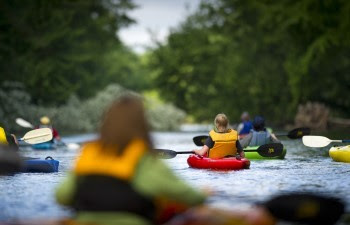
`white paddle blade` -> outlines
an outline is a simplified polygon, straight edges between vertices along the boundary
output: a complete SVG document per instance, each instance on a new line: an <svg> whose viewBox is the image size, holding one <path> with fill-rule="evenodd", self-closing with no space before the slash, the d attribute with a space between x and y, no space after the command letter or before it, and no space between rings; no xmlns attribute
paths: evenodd
<svg viewBox="0 0 350 225"><path fill-rule="evenodd" d="M25 120L21 118L17 118L16 121L16 123L20 126L27 128L34 128L34 126L32 124Z"/></svg>
<svg viewBox="0 0 350 225"><path fill-rule="evenodd" d="M321 136L303 136L302 139L302 141L305 146L314 147L324 147L328 145L328 144L332 142L333 141L328 139L328 138Z"/></svg>
<svg viewBox="0 0 350 225"><path fill-rule="evenodd" d="M46 142L52 140L53 136L52 132L50 128L39 128L41 129L37 129L27 132L24 136L24 137L20 139L30 144L36 144Z"/></svg>

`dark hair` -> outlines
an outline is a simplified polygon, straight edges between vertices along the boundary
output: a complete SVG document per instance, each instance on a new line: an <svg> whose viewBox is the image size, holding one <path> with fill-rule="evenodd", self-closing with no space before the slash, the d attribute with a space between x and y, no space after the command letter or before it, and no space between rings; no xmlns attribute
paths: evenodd
<svg viewBox="0 0 350 225"><path fill-rule="evenodd" d="M253 122L253 126L254 130L259 131L264 130L265 126L265 119L261 116L256 116L253 121L252 124Z"/></svg>
<svg viewBox="0 0 350 225"><path fill-rule="evenodd" d="M152 149L152 143L149 134L149 130L147 122L145 116L144 109L142 101L139 97L133 96L124 96L113 102L104 115L100 129L100 140L104 146L113 147L108 149L115 149L115 154L119 155L123 154L125 147L133 140L138 139L142 139L145 143L148 149Z"/></svg>

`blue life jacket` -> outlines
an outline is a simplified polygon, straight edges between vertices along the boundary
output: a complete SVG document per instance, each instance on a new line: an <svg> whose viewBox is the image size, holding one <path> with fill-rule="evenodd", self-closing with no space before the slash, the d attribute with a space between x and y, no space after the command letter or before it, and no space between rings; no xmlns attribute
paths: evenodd
<svg viewBox="0 0 350 225"><path fill-rule="evenodd" d="M244 122L243 123L243 129L240 131L239 135L245 134L249 134L250 130L253 129L252 122L250 121L246 121Z"/></svg>
<svg viewBox="0 0 350 225"><path fill-rule="evenodd" d="M271 136L269 132L265 130L266 131L259 131L251 130L252 134L252 138L249 144L249 146L259 146L270 143L271 142L270 139Z"/></svg>

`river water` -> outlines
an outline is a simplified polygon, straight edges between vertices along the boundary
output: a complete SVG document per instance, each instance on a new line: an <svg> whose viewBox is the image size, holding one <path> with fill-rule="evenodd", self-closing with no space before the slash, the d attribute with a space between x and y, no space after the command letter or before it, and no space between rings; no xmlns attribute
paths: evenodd
<svg viewBox="0 0 350 225"><path fill-rule="evenodd" d="M214 191L214 195L208 199L208 204L218 207L229 208L240 208L249 207L256 202L266 200L277 194L301 191L309 191L341 198L347 205L347 218L350 211L350 164L334 162L327 156L329 147L313 149L305 147L300 140L281 139L287 150L287 154L284 160L251 161L250 169L238 171L220 171L202 170L189 168L186 161L188 155L179 155L172 159L164 160L178 175L194 186L200 188L209 188ZM55 202L54 193L55 188L65 176L66 172L71 168L79 150L71 150L63 148L55 150L38 151L25 148L20 150L22 155L43 158L50 156L60 161L59 173L22 173L11 176L0 176L0 221L7 221L21 219L55 219L70 216L71 212L67 209L60 206ZM153 132L152 136L156 148L170 149L178 151L186 151L196 148L191 139L197 135L206 134L197 132ZM67 143L80 142L94 138L94 135L80 135L63 138ZM338 224L347 224L344 219Z"/></svg>

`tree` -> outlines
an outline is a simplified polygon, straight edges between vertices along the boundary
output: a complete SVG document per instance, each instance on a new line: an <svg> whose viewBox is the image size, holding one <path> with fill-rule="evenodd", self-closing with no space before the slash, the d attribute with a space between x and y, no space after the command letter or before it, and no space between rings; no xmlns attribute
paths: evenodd
<svg viewBox="0 0 350 225"><path fill-rule="evenodd" d="M343 97L344 90L348 90L350 85L349 66L350 61L348 55L350 46L349 42L350 22L349 18L350 2L342 0L330 1L307 0L295 1L289 0L285 1L253 0L242 1L236 0L208 0L202 2L197 12L192 15L180 26L172 31L165 44L160 44L153 51L150 65L157 73L155 82L163 96L199 119L211 120L217 112L226 112L233 120L237 120L242 111L248 110L253 114L261 114L271 120L282 123L289 121L293 118L298 104L311 100L324 102L335 110L349 116L350 100Z"/></svg>
<svg viewBox="0 0 350 225"><path fill-rule="evenodd" d="M127 12L135 7L130 0L53 0L49 1L43 0L22 1L18 0L0 0L0 62L1 83L7 80L13 80L22 82L35 103L53 104L58 103L63 103L74 93L83 98L91 96L98 90L106 85L106 68L103 61L105 55L109 53L112 49L116 51L123 47L115 33L121 28L128 25L134 21L127 16Z"/></svg>

